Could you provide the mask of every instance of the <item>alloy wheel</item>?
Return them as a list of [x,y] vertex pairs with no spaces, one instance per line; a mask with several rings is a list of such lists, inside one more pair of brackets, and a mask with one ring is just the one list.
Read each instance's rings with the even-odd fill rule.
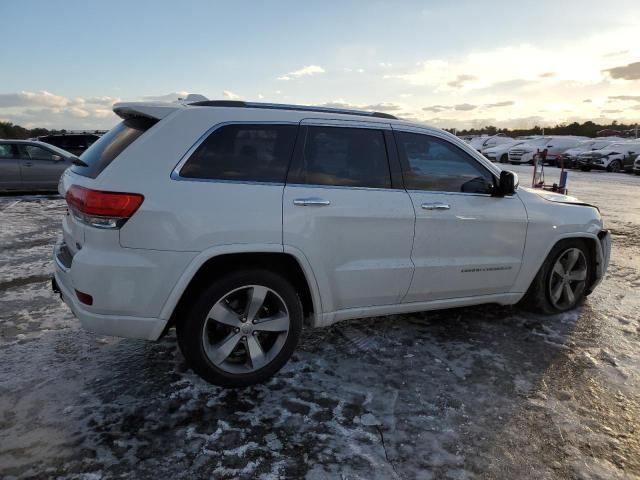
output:
[[220,369],[232,374],[244,374],[253,372],[269,364],[283,348],[290,328],[290,316],[285,303],[275,291],[267,287],[259,285],[247,285],[228,292],[219,299],[209,312],[203,326],[202,339],[204,350],[210,362]]
[[560,310],[565,310],[573,307],[583,293],[585,289],[587,277],[587,261],[583,252],[578,248],[571,248],[564,251],[557,259],[552,269],[549,284],[549,294],[552,305]]

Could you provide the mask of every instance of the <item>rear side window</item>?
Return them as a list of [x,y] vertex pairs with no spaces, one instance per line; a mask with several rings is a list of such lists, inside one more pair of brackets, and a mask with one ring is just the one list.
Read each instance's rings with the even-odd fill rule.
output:
[[391,179],[384,135],[382,130],[338,127],[310,126],[307,130],[301,161],[293,170],[288,183],[378,188],[391,188]]
[[16,150],[14,146],[11,144],[0,144],[0,158],[17,158]]
[[180,171],[180,176],[187,178],[284,183],[289,163],[291,158],[298,129],[298,125],[256,124],[233,124],[223,126],[214,130],[189,158]]
[[21,149],[21,158],[28,160],[52,160],[53,152],[50,151],[35,145],[23,145]]
[[125,120],[116,126],[89,147],[80,157],[83,162],[87,164],[87,167],[75,165],[71,166],[72,171],[80,175],[92,178],[96,178],[113,160],[137,139],[157,122],[158,120],[141,117]]

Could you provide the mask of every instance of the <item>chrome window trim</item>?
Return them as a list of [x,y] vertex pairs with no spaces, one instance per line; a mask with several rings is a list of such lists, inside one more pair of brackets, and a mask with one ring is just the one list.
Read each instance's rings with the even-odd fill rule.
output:
[[257,185],[272,185],[283,186],[285,182],[266,182],[246,180],[213,179],[184,177],[180,175],[180,171],[184,165],[201,144],[215,131],[225,126],[232,125],[288,125],[299,126],[299,122],[295,121],[229,121],[216,124],[203,133],[181,158],[171,172],[170,179],[178,181],[189,181],[215,183],[228,183]]
[[336,119],[305,118],[300,121],[300,126],[309,126],[322,127],[320,126],[343,128],[352,128],[371,129],[383,131],[393,131],[390,123],[360,120]]

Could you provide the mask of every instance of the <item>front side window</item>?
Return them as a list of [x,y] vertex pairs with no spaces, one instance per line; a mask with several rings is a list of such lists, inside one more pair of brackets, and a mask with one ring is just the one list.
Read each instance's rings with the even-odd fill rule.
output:
[[284,183],[289,163],[292,155],[298,127],[294,125],[233,124],[220,127],[212,132],[209,136],[195,151],[180,170],[180,177],[189,178]]
[[403,174],[406,188],[412,190],[423,190],[445,192],[479,193],[488,194],[492,192],[494,178],[491,173],[460,148],[442,139],[422,134],[403,132],[398,132],[396,136],[401,154],[403,166]]
[[391,188],[391,179],[384,135],[381,130],[357,128],[314,126],[308,127],[302,155],[301,164],[296,166],[289,179],[289,183],[354,187]]
[[28,160],[52,160],[52,152],[38,146],[30,145],[23,145],[21,148],[21,158]]

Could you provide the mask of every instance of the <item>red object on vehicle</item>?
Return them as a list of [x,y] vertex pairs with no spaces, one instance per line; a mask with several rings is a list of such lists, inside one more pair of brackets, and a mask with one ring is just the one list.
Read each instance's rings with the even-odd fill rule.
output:
[[74,208],[85,215],[118,218],[130,218],[137,210],[143,202],[144,196],[140,194],[102,191],[93,190],[77,185],[72,185],[68,190],[65,197],[66,201],[70,207]]

